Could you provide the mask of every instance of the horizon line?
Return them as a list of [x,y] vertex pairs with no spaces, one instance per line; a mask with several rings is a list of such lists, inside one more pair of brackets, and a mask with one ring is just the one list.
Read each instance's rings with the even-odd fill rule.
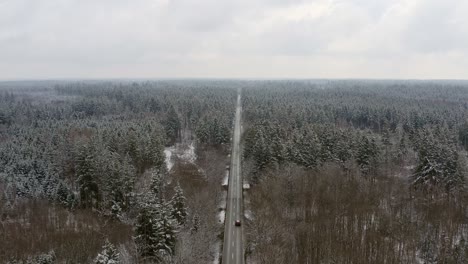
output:
[[74,77],[52,78],[46,77],[48,78],[12,78],[0,79],[0,82],[36,82],[59,81],[57,82],[72,81],[74,82],[79,81],[172,81],[191,80],[198,81],[202,80],[211,81],[287,81],[341,81],[347,80],[354,81],[463,81],[461,82],[468,81],[468,79],[456,78],[383,78],[361,77],[337,77],[331,78],[309,77],[281,77],[277,78],[251,77],[123,77],[119,78],[113,77],[84,78]]

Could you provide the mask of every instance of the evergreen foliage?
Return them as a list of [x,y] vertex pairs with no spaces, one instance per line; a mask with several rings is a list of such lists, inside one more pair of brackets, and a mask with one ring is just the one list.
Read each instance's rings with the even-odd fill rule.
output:
[[[447,141],[444,135],[437,136],[434,131],[428,130],[426,129],[419,134],[419,138],[416,144],[419,150],[419,162],[412,176],[412,182],[415,187],[430,191],[438,188],[442,188],[446,191],[449,192],[455,189],[463,188],[465,183],[465,177],[462,173],[461,165],[459,159],[459,155],[454,145]],[[442,136],[442,140],[437,138]]]
[[119,253],[113,244],[106,240],[102,250],[95,259],[94,262],[96,264],[116,264],[121,263],[120,260],[120,255]]
[[95,159],[91,149],[86,147],[82,147],[79,151],[77,155],[76,174],[79,187],[80,197],[80,203],[82,207],[98,208],[100,199],[99,187],[97,181],[97,175],[95,171],[95,164],[94,166]]
[[172,213],[171,211],[172,218],[176,220],[177,221],[179,225],[184,225],[186,221],[187,215],[186,199],[183,193],[183,191],[178,182],[174,189],[174,195],[171,200],[171,205]]

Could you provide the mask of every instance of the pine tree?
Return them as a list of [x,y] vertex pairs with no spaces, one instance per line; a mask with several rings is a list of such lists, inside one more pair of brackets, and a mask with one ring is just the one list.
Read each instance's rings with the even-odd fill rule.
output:
[[165,121],[164,124],[167,139],[168,139],[170,144],[172,144],[176,142],[180,135],[181,124],[177,113],[173,105],[172,104],[167,113],[167,116]]
[[382,137],[382,142],[383,144],[386,148],[392,145],[390,138],[391,134],[390,136],[390,130],[388,129],[386,129],[383,134]]
[[343,168],[347,167],[346,166],[346,162],[352,158],[352,150],[350,142],[349,144],[350,137],[346,135],[346,134],[342,132],[338,140],[337,140],[335,152],[336,159]]
[[321,146],[321,150],[320,159],[324,162],[326,162],[334,160],[336,149],[336,137],[335,132],[332,127],[327,126],[319,130],[318,138],[319,138]]
[[151,166],[156,168],[160,170],[164,168],[166,168],[165,163],[164,146],[162,142],[162,139],[157,136],[153,136],[150,140],[149,149],[149,153],[148,155]]
[[149,109],[152,113],[156,113],[160,111],[161,109],[161,107],[158,101],[155,100],[155,98],[151,98],[148,104],[149,104]]
[[83,207],[98,207],[100,197],[99,188],[96,179],[95,169],[93,164],[94,158],[90,151],[88,147],[82,147],[78,155],[76,166],[76,173],[78,178],[78,182],[80,194],[80,202]]
[[213,132],[214,136],[214,143],[217,144],[223,144],[228,142],[229,140],[230,130],[224,121],[216,119],[214,130]]
[[257,132],[255,138],[255,143],[252,149],[252,155],[255,162],[256,170],[260,171],[267,167],[267,166],[272,160],[272,155],[270,146],[262,129],[260,128]]
[[284,163],[286,161],[287,157],[287,151],[282,139],[281,138],[281,128],[277,125],[271,129],[271,131],[270,142],[273,155],[273,159],[280,165]]
[[310,130],[305,130],[300,134],[294,135],[293,140],[292,148],[290,151],[292,158],[293,162],[306,168],[315,168],[320,165],[320,161],[321,145],[315,132]]
[[121,206],[124,200],[124,194],[122,188],[122,168],[119,154],[104,149],[100,155],[96,155],[97,160],[96,163],[101,165],[95,166],[97,167],[100,183],[100,190],[104,206],[103,210],[109,210],[114,216],[118,218],[122,210]]
[[164,185],[162,174],[158,170],[153,170],[149,192],[142,196],[142,201],[140,201],[140,211],[138,215],[135,233],[136,233],[135,241],[137,245],[139,254],[143,257],[157,261],[164,259],[173,255],[175,251],[176,235],[176,220],[173,219],[172,214],[173,210],[171,202],[165,202],[163,193]]
[[466,121],[460,126],[459,131],[459,138],[461,143],[465,149],[466,150],[468,150],[468,121]]
[[131,206],[133,201],[134,195],[134,186],[136,174],[136,170],[134,166],[132,165],[130,156],[129,155],[125,155],[122,160],[121,163],[121,176],[120,189],[122,190],[123,194],[123,200],[120,206],[124,209],[126,209]]
[[120,263],[120,255],[114,245],[107,240],[106,241],[104,247],[103,245],[103,249],[97,256],[94,261],[95,264],[116,264]]
[[136,224],[135,233],[136,235],[134,239],[137,246],[138,251],[139,255],[145,258],[156,258],[158,253],[156,246],[157,241],[156,230],[154,222],[154,214],[150,207],[145,205],[143,208],[141,208],[137,217]]
[[405,135],[402,135],[402,136],[399,143],[398,148],[395,159],[400,164],[402,164],[404,161],[405,156],[408,154],[408,151],[406,143]]
[[163,200],[164,188],[164,177],[162,172],[156,169],[152,169],[151,173],[150,194],[152,197],[156,202],[160,202]]
[[377,145],[373,139],[369,139],[368,137],[363,135],[360,140],[356,158],[357,163],[359,166],[363,175],[367,176],[374,172],[376,168],[378,159],[378,154],[379,156]]
[[209,143],[209,130],[208,125],[206,120],[202,120],[198,122],[195,133],[198,139],[201,143]]
[[72,208],[73,207],[75,202],[74,195],[64,183],[60,181],[58,184],[55,197],[56,197],[56,201],[65,207],[70,208]]
[[461,165],[460,158],[457,151],[454,147],[450,147],[449,145],[444,145],[441,156],[445,158],[444,163],[443,179],[442,179],[446,191],[449,192],[455,189],[459,189],[464,187],[465,181],[465,177],[461,171]]
[[155,223],[156,227],[155,226],[156,231],[157,243],[156,247],[160,255],[164,257],[174,255],[175,251],[176,239],[176,231],[174,223],[175,222],[170,213],[170,206],[166,205],[161,208],[161,209],[156,215]]
[[176,232],[173,219],[168,211],[169,207],[166,203],[161,203],[153,204],[147,203],[143,205],[137,218],[136,230],[135,231],[136,235],[135,240],[138,250],[140,256],[157,261],[159,261],[175,253],[176,235],[175,237]]
[[391,150],[392,145],[390,137],[391,137],[389,129],[386,129],[383,134],[382,137],[382,143],[384,147],[384,151],[385,151],[384,155],[386,172],[388,175],[388,168],[390,164],[389,163],[391,156]]
[[186,200],[185,196],[184,196],[182,188],[181,188],[179,183],[178,182],[174,189],[175,193],[171,200],[172,218],[176,220],[177,221],[179,225],[181,225],[185,224],[187,215]]
[[440,164],[437,163],[429,157],[422,157],[412,176],[413,180],[412,184],[417,187],[421,186],[427,189],[431,189],[434,187],[439,185],[442,179],[440,178],[441,172]]
[[431,191],[437,188],[444,188],[447,193],[454,189],[463,188],[466,179],[461,171],[458,152],[456,150],[454,146],[439,142],[430,131],[425,131],[419,135],[420,137],[418,145],[419,149],[419,162],[412,176],[412,183],[415,188],[423,189],[427,191]]
[[132,161],[133,164],[137,171],[137,172],[142,173],[144,169],[142,166],[144,155],[142,155],[142,152],[140,147],[140,143],[137,136],[137,133],[134,128],[130,128],[130,131],[128,132],[126,140],[127,140],[125,149],[127,154],[131,157]]

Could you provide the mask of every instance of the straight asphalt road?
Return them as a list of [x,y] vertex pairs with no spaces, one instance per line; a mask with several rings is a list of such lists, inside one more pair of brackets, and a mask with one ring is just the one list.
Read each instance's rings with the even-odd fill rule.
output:
[[[241,91],[239,90],[238,94],[233,138],[229,180],[228,184],[227,207],[225,222],[225,227],[223,251],[222,264],[244,264],[243,232],[243,201],[242,190],[243,184],[241,172],[240,142],[241,126],[241,115],[242,111],[241,100]],[[236,227],[235,223],[236,220],[241,221],[241,225]]]

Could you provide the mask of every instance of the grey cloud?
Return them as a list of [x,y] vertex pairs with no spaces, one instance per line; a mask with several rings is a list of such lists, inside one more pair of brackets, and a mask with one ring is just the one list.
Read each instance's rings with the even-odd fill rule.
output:
[[[466,78],[456,69],[467,64],[468,50],[468,22],[465,15],[468,11],[468,4],[455,0],[440,1],[436,0],[262,0],[257,1],[241,0],[234,1],[204,0],[93,0],[0,0],[0,78],[111,77],[276,77],[391,77]],[[412,65],[395,72],[396,65]]]
[[440,52],[463,49],[468,52],[468,20],[462,21],[466,16],[466,13],[463,14],[457,13],[461,10],[467,10],[468,6],[463,1],[451,0],[442,1],[434,0],[428,0],[418,6],[415,10],[411,17],[405,32],[404,39],[410,48],[417,52]]

